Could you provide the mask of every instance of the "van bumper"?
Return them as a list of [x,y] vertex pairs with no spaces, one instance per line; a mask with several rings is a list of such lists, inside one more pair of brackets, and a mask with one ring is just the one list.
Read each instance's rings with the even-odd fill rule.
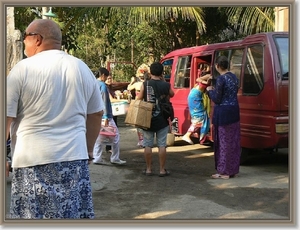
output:
[[280,148],[288,148],[289,146],[289,137],[288,139],[289,135],[287,134],[281,134],[278,138],[277,142],[277,146],[275,147]]

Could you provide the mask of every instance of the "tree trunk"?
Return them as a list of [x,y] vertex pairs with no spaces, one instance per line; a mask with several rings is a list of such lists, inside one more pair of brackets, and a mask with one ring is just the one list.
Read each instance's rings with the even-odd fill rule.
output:
[[48,10],[49,7],[42,7],[42,19],[48,19],[48,17],[47,16],[43,16],[48,12],[49,8]]
[[13,66],[21,60],[22,60],[23,56],[23,44],[21,32],[19,30],[15,30],[14,13],[14,7],[7,7],[7,38],[6,36],[7,41],[7,45],[6,49],[7,53],[6,68],[6,74],[8,75]]

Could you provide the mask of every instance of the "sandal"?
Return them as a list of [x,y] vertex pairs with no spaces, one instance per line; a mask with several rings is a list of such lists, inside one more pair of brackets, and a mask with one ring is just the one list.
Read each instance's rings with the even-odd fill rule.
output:
[[152,176],[153,175],[152,172],[147,172],[145,168],[142,173],[143,174],[147,176]]
[[211,176],[211,178],[216,179],[229,179],[229,176],[228,175],[214,174]]
[[159,173],[159,177],[163,177],[171,175],[170,174],[170,172],[169,171],[165,169],[165,173]]
[[193,141],[188,137],[187,136],[183,136],[182,139],[184,141],[190,144],[190,145],[194,145]]

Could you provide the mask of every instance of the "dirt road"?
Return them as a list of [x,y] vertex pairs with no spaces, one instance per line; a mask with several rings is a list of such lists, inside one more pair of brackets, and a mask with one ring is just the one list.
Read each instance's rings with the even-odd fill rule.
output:
[[[213,151],[211,147],[196,145],[189,145],[177,138],[174,146],[168,147],[167,168],[172,173],[168,177],[158,177],[158,158],[156,147],[153,156],[154,176],[146,176],[141,173],[145,166],[143,150],[137,147],[137,137],[135,128],[124,124],[124,117],[119,117],[118,122],[121,135],[121,159],[127,159],[127,166],[116,166],[90,165],[96,219],[102,223],[117,223],[114,221],[128,221],[133,222],[141,220],[153,221],[157,220],[172,221],[178,220],[191,222],[196,221],[203,223],[207,221],[215,223],[226,220],[257,220],[288,223],[290,219],[290,202],[288,159],[287,148],[277,153],[271,154],[256,154],[249,158],[248,163],[240,167],[239,177],[227,180],[211,179],[210,175],[215,172],[214,167]],[[109,159],[109,154],[105,154],[105,158]]]
[[[215,172],[214,167],[213,151],[211,147],[196,145],[189,145],[177,138],[174,146],[168,147],[167,168],[172,173],[168,177],[158,177],[158,155],[155,147],[153,156],[154,176],[146,176],[141,173],[145,166],[143,151],[136,146],[137,142],[136,129],[123,123],[123,118],[119,117],[118,123],[121,136],[121,158],[128,161],[127,166],[113,166],[91,165],[91,177],[93,182],[95,206],[97,219],[106,220],[135,220],[140,219],[163,220],[178,219],[182,220],[249,219],[258,219],[289,220],[289,191],[288,158],[287,149],[273,154],[257,154],[250,157],[247,164],[241,166],[239,176],[230,180],[211,179],[210,175]],[[106,154],[108,160],[110,155]]]

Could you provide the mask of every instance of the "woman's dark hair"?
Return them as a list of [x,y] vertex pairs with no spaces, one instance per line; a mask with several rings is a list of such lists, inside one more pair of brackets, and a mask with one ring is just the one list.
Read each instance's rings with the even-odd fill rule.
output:
[[223,70],[228,69],[229,64],[228,60],[226,56],[219,56],[218,58],[217,56],[216,63],[217,65],[218,63],[219,68],[221,68]]
[[144,76],[140,79],[146,80],[150,80],[151,78],[151,76],[149,72],[146,72],[142,75]]

